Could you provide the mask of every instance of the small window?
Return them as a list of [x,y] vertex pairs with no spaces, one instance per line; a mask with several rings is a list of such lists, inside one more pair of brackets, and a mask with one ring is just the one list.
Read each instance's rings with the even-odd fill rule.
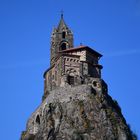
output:
[[93,83],[94,88],[95,86],[96,88],[98,84],[95,80]]
[[62,38],[65,39],[66,33],[67,32],[62,32]]
[[74,85],[74,76],[68,76],[68,84],[70,85]]

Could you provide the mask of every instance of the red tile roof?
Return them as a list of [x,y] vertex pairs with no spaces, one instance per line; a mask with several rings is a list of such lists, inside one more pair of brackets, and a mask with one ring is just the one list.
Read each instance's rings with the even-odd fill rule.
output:
[[100,57],[102,57],[102,55],[96,51],[91,48],[87,46],[79,46],[79,47],[67,49],[67,50],[60,51],[60,53],[70,52],[75,51],[82,50],[86,49],[84,50],[88,50],[92,53]]

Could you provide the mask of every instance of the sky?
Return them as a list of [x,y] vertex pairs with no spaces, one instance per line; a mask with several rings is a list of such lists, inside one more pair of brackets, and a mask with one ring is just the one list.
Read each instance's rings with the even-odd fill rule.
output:
[[26,130],[26,123],[31,114],[37,107],[41,103],[41,99],[43,94],[43,72],[49,67],[50,51],[50,38],[53,27],[58,25],[60,18],[61,11],[64,10],[64,17],[65,21],[74,34],[74,45],[77,46],[81,43],[88,46],[104,55],[99,62],[103,65],[102,77],[106,82],[108,84],[109,92],[113,99],[117,100],[122,109],[122,112],[127,122],[131,127],[132,130],[140,137],[140,68],[140,0],[63,0],[0,0],[0,96],[0,105],[1,109],[0,114],[0,124],[1,140],[18,140],[22,131]]

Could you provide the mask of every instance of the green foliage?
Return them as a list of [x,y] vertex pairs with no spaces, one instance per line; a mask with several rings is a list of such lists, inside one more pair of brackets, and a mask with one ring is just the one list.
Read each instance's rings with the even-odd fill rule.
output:
[[81,99],[78,103],[78,104],[80,107],[85,105],[84,104],[84,103]]
[[26,134],[26,131],[22,131],[21,138],[21,140],[23,140]]

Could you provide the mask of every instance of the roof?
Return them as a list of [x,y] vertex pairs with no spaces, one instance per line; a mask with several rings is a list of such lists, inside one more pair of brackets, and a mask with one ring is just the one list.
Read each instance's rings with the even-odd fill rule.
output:
[[63,16],[63,14],[61,14],[61,18],[59,24],[57,28],[58,30],[62,30],[63,28],[68,29],[68,27],[65,22]]
[[67,50],[60,51],[60,53],[71,52],[81,50],[87,50],[96,55],[99,57],[102,57],[102,54],[99,53],[91,48],[87,46],[79,46],[79,47],[67,49]]

